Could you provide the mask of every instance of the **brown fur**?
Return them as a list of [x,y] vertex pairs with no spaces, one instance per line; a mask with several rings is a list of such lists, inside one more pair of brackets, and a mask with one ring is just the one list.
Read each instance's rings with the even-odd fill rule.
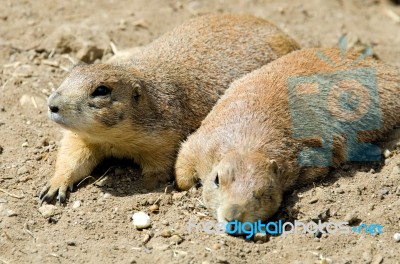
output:
[[[206,205],[216,216],[219,221],[248,221],[265,220],[277,211],[280,205],[284,191],[294,187],[296,183],[303,183],[327,175],[328,167],[301,167],[298,161],[298,154],[308,146],[317,146],[322,143],[320,138],[310,138],[306,140],[293,138],[288,100],[301,100],[296,94],[288,93],[286,82],[290,76],[307,76],[315,74],[369,67],[376,69],[376,76],[379,98],[380,110],[382,114],[382,127],[377,130],[363,131],[357,134],[360,142],[370,142],[378,139],[396,125],[400,124],[400,71],[369,58],[350,66],[359,55],[353,53],[347,54],[344,65],[341,65],[340,51],[335,49],[325,49],[321,50],[339,67],[333,67],[316,55],[317,49],[307,49],[293,52],[235,81],[214,107],[197,131],[189,137],[181,147],[176,164],[176,182],[179,189],[187,190],[199,180],[203,183],[203,197]],[[333,150],[334,155],[332,166],[335,167],[346,160],[346,141],[336,127],[329,131],[337,136],[334,141]],[[340,107],[328,103],[334,116],[339,117],[343,112]],[[303,84],[302,91],[308,93],[318,91],[318,87]],[[366,96],[360,95],[361,103],[360,109],[365,110]],[[313,128],[315,123],[305,124],[305,128]],[[322,120],[324,127],[329,127],[328,120]],[[350,83],[343,82],[339,85],[342,89]],[[305,109],[307,103],[303,102],[300,106]],[[316,114],[310,110],[309,115]],[[371,118],[380,118],[375,115]]]
[[[56,91],[48,98],[49,107],[58,107],[58,113],[50,113],[51,118],[67,129],[57,159],[55,175],[41,193],[42,200],[51,200],[58,190],[60,200],[64,200],[67,188],[87,176],[103,158],[111,156],[134,159],[141,166],[146,187],[151,188],[168,180],[171,175],[178,145],[188,134],[196,129],[218,99],[233,80],[293,50],[298,49],[298,45],[272,24],[264,20],[250,16],[228,15],[214,15],[196,18],[187,22],[161,37],[146,47],[131,60],[122,64],[99,64],[76,67]],[[101,84],[112,90],[109,95],[95,97],[91,95]]]

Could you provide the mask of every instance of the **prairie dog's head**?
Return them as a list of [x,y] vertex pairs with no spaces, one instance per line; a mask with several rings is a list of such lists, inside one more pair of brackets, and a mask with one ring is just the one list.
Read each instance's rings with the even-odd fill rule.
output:
[[120,66],[101,64],[94,64],[92,65],[78,66],[73,68],[71,72],[56,91],[51,94],[48,99],[49,115],[50,119],[66,128],[77,132],[88,133],[111,129],[116,126],[127,125],[131,125],[133,119],[140,123],[140,118],[143,118],[143,112],[151,112],[146,110],[149,106],[143,82],[138,72],[128,70]]
[[278,168],[277,163],[273,160],[269,160],[264,154],[255,152],[251,153],[242,153],[234,151],[225,155],[219,163],[207,177],[203,184],[203,198],[207,207],[215,213],[219,222],[228,222],[237,220],[241,222],[254,222],[258,220],[265,220],[274,214],[279,207],[282,199],[282,191],[278,179]]

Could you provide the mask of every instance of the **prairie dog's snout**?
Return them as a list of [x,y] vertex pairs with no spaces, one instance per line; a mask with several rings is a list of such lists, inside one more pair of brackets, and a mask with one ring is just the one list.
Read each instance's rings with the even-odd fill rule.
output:
[[58,93],[54,92],[55,93],[52,93],[48,99],[48,103],[49,111],[52,113],[58,113],[59,111],[59,102],[57,101]]
[[63,123],[62,113],[63,105],[64,104],[62,96],[56,91],[49,96],[49,97],[47,101],[48,107],[48,114],[50,119],[55,122],[61,124]]

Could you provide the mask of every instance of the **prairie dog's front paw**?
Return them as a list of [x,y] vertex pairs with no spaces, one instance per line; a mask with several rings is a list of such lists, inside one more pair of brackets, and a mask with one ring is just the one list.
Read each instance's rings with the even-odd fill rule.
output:
[[48,203],[52,201],[57,194],[57,200],[61,203],[65,201],[68,187],[70,191],[72,191],[74,182],[70,181],[72,180],[66,176],[56,176],[49,180],[48,182],[44,188],[42,190],[39,196],[40,200],[41,200],[40,204],[43,204],[44,201],[48,202]]

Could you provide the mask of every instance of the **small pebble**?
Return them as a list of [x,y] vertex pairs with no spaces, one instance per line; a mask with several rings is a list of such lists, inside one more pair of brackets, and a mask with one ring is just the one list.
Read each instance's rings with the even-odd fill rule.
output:
[[185,191],[181,192],[173,193],[172,198],[174,200],[179,200],[184,196],[186,195],[187,191]]
[[80,207],[81,205],[81,201],[77,200],[73,203],[73,204],[72,208],[75,209]]
[[214,245],[213,243],[213,248],[214,250],[218,250],[221,249],[221,244],[217,243],[215,243]]
[[345,217],[344,216],[344,221],[349,222],[347,223],[352,224],[358,220],[358,216],[356,212],[354,210],[353,212],[347,213]]
[[400,242],[400,233],[395,233],[393,236],[393,238],[396,242]]
[[176,234],[172,236],[171,235],[170,241],[174,244],[180,244],[183,240],[183,238]]
[[345,191],[341,188],[338,188],[334,191],[339,194],[343,194],[344,192]]
[[27,167],[25,166],[20,167],[17,171],[18,176],[19,175],[23,175],[24,174],[29,173],[29,171]]
[[23,142],[21,146],[24,147],[28,147],[29,146],[28,142],[24,142],[24,144]]
[[72,240],[67,240],[66,242],[68,246],[76,246],[76,242]]
[[370,169],[369,173],[374,174],[376,173],[375,169]]
[[8,217],[13,217],[18,215],[15,211],[11,210],[7,210],[6,212]]
[[387,188],[382,188],[380,191],[380,194],[382,195],[386,195],[390,192],[389,191]]
[[323,237],[322,236],[322,232],[319,230],[318,230],[314,233],[314,237],[319,238]]
[[154,204],[149,207],[150,212],[155,213],[157,213],[159,210],[159,206],[156,204]]
[[392,154],[390,150],[386,149],[383,153],[383,154],[385,158],[389,158],[391,155]]
[[254,242],[264,243],[267,242],[268,238],[266,233],[256,233],[253,238]]
[[172,234],[171,230],[167,229],[166,229],[162,231],[161,231],[160,235],[165,238],[168,238],[172,236]]
[[53,205],[49,204],[44,204],[38,209],[39,211],[43,216],[43,217],[48,218],[57,214],[57,207]]
[[138,212],[134,213],[132,217],[134,226],[138,229],[144,229],[150,227],[151,223],[150,217],[147,213],[140,211],[142,212]]
[[145,234],[142,240],[143,245],[144,244],[148,243],[151,238],[151,235],[149,234]]
[[107,198],[111,197],[111,194],[109,193],[105,193],[103,196],[103,198]]
[[44,146],[49,146],[49,142],[48,138],[42,138],[40,141],[40,145],[46,147]]
[[229,263],[227,259],[223,256],[216,256],[216,260],[218,264],[219,263],[228,264]]

